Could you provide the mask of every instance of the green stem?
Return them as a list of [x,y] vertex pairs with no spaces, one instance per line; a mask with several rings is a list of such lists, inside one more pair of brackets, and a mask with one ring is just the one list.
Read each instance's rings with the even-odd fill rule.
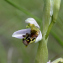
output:
[[[36,63],[47,63],[48,56],[47,43],[48,39],[47,41],[48,37],[48,36],[54,23],[55,23],[57,18],[60,6],[60,0],[54,0],[54,4],[53,9],[52,9],[54,13],[53,12],[53,17],[51,23],[50,22],[50,8],[51,4],[50,6],[50,0],[44,0],[44,4],[45,2],[44,6],[44,10],[43,23],[43,38],[41,42],[39,42],[38,50],[36,58]],[[49,25],[49,23],[50,23],[50,24]]]
[[47,31],[45,38],[46,40],[47,38],[48,37],[52,27],[56,21],[58,16],[58,14],[60,7],[61,0],[54,0],[53,13],[52,19]]
[[9,0],[4,0],[13,6],[14,7],[21,11],[27,15],[35,19],[39,22],[41,22],[41,19],[38,18],[25,9],[24,9],[21,7],[20,7],[11,1]]
[[49,25],[50,17],[50,0],[44,0],[44,9],[43,20],[43,24],[40,25],[43,25],[43,37],[41,41],[39,43],[37,54],[35,63],[47,63],[48,58],[48,54],[47,43],[48,39],[45,39],[45,36]]
[[50,21],[50,0],[44,0],[44,9],[43,20],[43,24],[42,22],[43,28],[43,36],[45,36],[48,29],[48,28]]
[[48,59],[48,51],[46,42],[48,41],[45,41],[43,38],[41,43],[41,40],[39,43],[37,54],[35,63],[46,63]]
[[51,24],[50,24],[46,34],[45,39],[47,39],[47,37],[48,37],[52,27],[54,23],[52,20]]

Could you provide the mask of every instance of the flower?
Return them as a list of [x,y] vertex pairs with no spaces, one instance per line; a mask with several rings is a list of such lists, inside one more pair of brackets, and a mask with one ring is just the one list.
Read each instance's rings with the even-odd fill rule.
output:
[[50,59],[49,62],[46,63],[51,63]]
[[40,30],[40,26],[37,24],[36,20],[32,18],[29,18],[24,21],[29,25],[27,27],[29,28],[25,29],[24,29],[16,31],[12,34],[12,37],[18,38],[23,40],[24,45],[26,45],[26,46],[31,43],[35,42],[36,43],[42,39],[42,34]]
[[49,60],[50,61],[46,63],[63,63],[63,58],[59,58],[57,59],[52,62]]
[[59,58],[55,60],[51,63],[63,63],[63,58]]

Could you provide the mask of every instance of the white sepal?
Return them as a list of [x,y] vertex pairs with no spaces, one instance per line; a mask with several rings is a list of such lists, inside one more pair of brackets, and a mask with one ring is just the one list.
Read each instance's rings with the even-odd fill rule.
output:
[[42,38],[42,34],[40,30],[38,37],[36,38],[35,43],[39,42]]
[[29,33],[30,34],[31,29],[21,29],[23,30],[19,30],[13,33],[12,36],[13,37],[21,39],[25,38],[22,36],[27,34],[25,33]]

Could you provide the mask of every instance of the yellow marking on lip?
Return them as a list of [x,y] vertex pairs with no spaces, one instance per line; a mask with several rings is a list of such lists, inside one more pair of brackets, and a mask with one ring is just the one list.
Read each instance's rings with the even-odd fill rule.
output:
[[28,39],[27,41],[29,41]]
[[31,40],[29,44],[33,43],[34,41],[35,43],[35,38],[32,42]]
[[36,39],[32,40],[35,41],[35,40]]
[[26,39],[26,38],[27,37],[23,38]]
[[31,41],[33,40],[31,39],[30,39]]
[[30,44],[34,42],[35,41],[30,41],[29,45]]

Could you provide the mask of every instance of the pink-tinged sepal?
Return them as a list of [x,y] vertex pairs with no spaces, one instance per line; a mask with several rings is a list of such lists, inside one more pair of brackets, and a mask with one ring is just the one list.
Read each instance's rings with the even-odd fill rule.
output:
[[19,30],[13,33],[12,36],[13,37],[20,39],[21,39],[25,38],[22,36],[27,34],[25,33],[29,33],[30,34],[31,29],[21,29],[23,30]]

